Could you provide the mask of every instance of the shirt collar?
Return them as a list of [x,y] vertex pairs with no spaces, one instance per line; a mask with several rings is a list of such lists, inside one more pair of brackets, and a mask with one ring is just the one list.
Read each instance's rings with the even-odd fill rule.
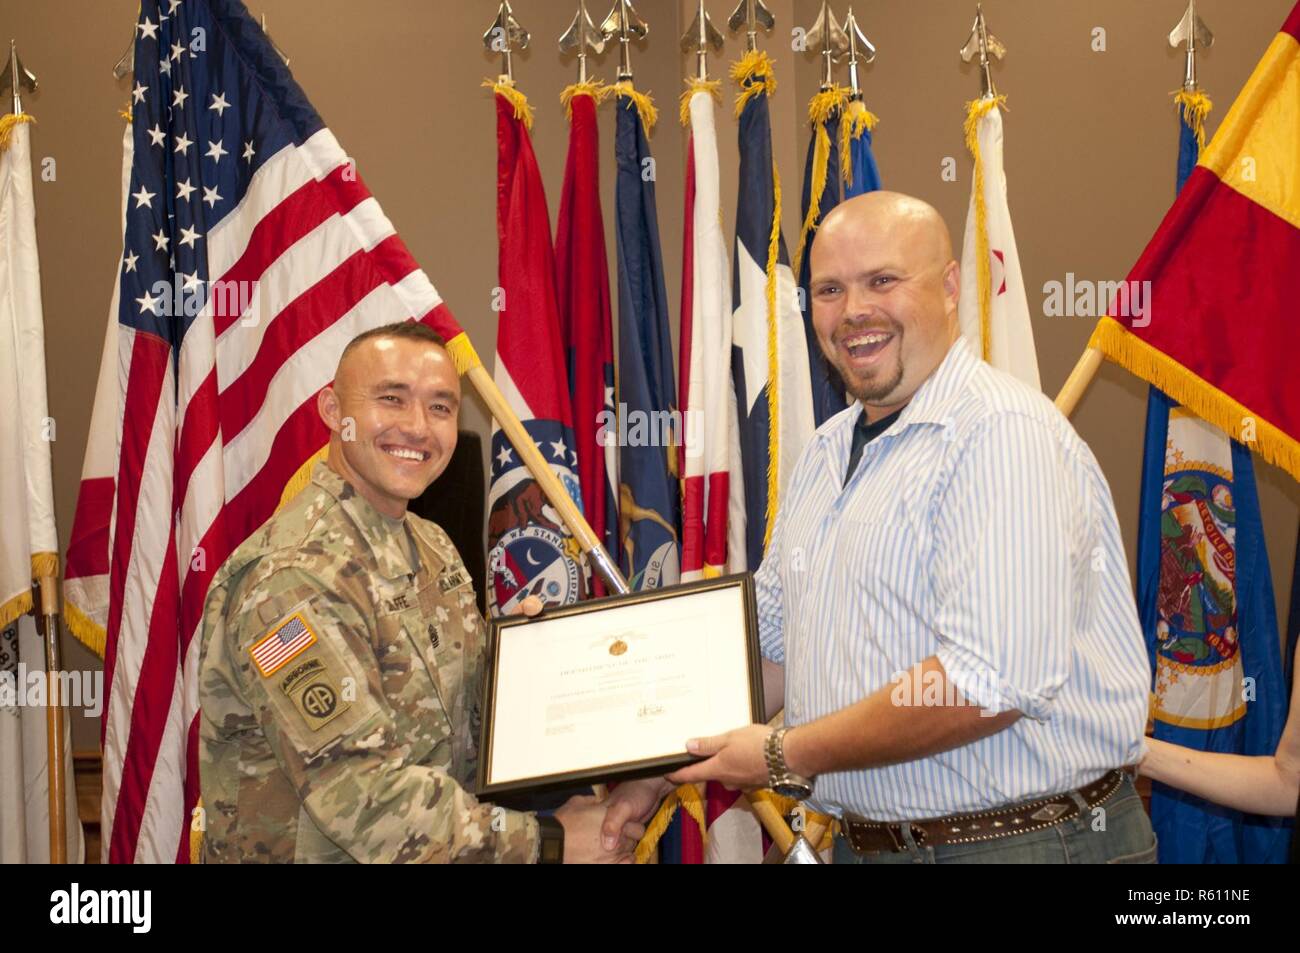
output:
[[418,568],[411,565],[411,544],[405,520],[394,520],[383,515],[325,462],[316,463],[311,482],[337,500],[373,553],[378,571],[386,579],[396,579],[415,573]]
[[[964,338],[960,336],[951,346],[941,363],[921,385],[893,425],[877,439],[883,439],[890,434],[896,434],[913,425],[932,424],[947,428],[954,422],[949,411],[952,398],[961,391],[980,362]],[[834,465],[842,469],[849,456],[854,429],[862,413],[862,405],[855,400],[820,436],[834,458]]]

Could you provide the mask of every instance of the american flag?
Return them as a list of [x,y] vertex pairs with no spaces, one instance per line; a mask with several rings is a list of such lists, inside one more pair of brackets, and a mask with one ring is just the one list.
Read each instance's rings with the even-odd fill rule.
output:
[[254,644],[250,651],[250,655],[263,676],[269,676],[289,662],[298,654],[316,642],[315,634],[304,622],[300,615],[295,615],[270,634]]
[[124,143],[124,239],[66,574],[69,624],[76,634],[103,649],[107,700],[102,726],[103,774],[102,833],[108,862],[185,861],[199,781],[196,760],[198,631],[207,585],[224,560],[296,487],[328,438],[315,409],[315,394],[330,381],[343,345],[366,328],[405,319],[423,320],[444,336],[461,372],[478,363],[469,342],[266,37],[239,0],[141,0],[135,44],[131,124]]

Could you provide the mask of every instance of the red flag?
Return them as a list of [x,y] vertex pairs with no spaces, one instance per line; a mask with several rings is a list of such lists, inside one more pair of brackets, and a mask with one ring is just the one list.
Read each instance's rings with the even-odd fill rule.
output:
[[[617,453],[615,437],[614,376],[608,263],[599,191],[598,133],[595,109],[602,90],[595,83],[570,86],[562,97],[570,118],[570,139],[556,237],[556,283],[563,347],[566,356],[584,517],[609,554],[617,557]],[[603,581],[593,579],[594,596],[604,595]]]

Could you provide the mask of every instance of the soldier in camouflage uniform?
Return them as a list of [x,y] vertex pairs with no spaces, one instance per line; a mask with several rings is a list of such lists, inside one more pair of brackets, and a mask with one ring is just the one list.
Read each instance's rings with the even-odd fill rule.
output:
[[[205,862],[531,862],[538,859],[541,839],[537,817],[480,803],[471,795],[485,634],[468,574],[448,536],[438,526],[405,512],[405,501],[419,494],[443,470],[455,444],[460,382],[440,341],[420,325],[403,325],[361,335],[343,354],[334,386],[322,392],[320,412],[333,433],[328,462],[317,464],[309,487],[239,547],[216,574],[205,605],[200,666],[200,773],[207,823],[203,855]],[[574,798],[559,811],[566,860],[620,860],[641,829],[634,826],[614,852],[601,848],[597,837],[604,810],[590,799]]]

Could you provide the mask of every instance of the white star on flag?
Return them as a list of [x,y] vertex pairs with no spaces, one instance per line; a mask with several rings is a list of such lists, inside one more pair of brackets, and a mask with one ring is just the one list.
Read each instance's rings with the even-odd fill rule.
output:
[[512,452],[508,447],[503,447],[501,451],[496,457],[501,467],[505,467],[510,461],[512,456]]
[[188,178],[183,182],[177,183],[177,200],[189,200],[189,195],[197,189],[190,184],[190,179]]
[[147,289],[144,296],[134,300],[139,304],[141,313],[148,311],[153,314],[159,299],[153,297]]
[[184,279],[183,286],[183,290],[187,291],[192,291],[196,290],[200,287],[201,283],[198,278],[197,270],[190,274],[181,273],[181,277]]
[[163,251],[167,250],[169,243],[169,238],[161,227],[160,230],[152,236],[156,244],[156,251]]
[[564,459],[567,448],[563,440],[557,440],[550,443],[553,449],[553,453],[557,459]]
[[218,112],[219,117],[223,117],[225,109],[230,108],[230,104],[226,100],[223,93],[213,95],[213,101],[209,108]]
[[205,155],[212,158],[219,163],[220,158],[228,152],[223,148],[221,140],[214,142],[210,140],[208,152]]
[[141,36],[156,39],[156,32],[159,25],[152,23],[147,16],[138,26]]
[[132,91],[133,101],[137,103],[143,102],[145,93],[149,87],[141,85],[138,81]]
[[189,140],[186,134],[182,132],[182,136],[176,140],[175,148],[174,152],[181,153],[186,152],[193,142]]
[[157,194],[148,191],[142,183],[139,193],[132,193],[132,197],[136,199],[137,204],[136,207],[138,209],[145,206],[152,208],[151,199]]
[[245,143],[244,151],[242,157],[251,163],[251,161],[255,154],[252,141],[251,140]]
[[165,134],[156,122],[155,126],[147,132],[151,139],[151,145],[161,145],[165,139]]
[[132,252],[124,257],[125,271],[128,273],[135,271],[137,262],[139,256]]
[[215,207],[216,202],[222,199],[216,187],[209,188],[204,186],[204,195],[202,201],[207,202],[211,208]]
[[170,59],[178,61],[184,50],[184,46],[178,42],[171,45],[171,54]]
[[183,108],[185,100],[189,98],[189,94],[184,91],[183,87],[178,87],[174,92],[174,96],[172,105],[175,107],[179,107]]
[[193,226],[182,229],[181,236],[180,245],[186,245],[193,247],[196,241],[200,236],[198,231]]

